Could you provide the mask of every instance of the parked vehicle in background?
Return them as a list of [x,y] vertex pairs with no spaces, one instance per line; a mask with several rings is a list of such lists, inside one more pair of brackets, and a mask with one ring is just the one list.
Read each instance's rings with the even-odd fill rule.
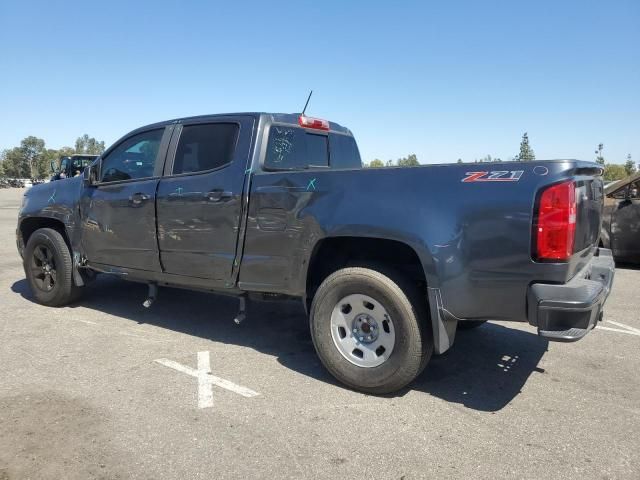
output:
[[364,169],[351,131],[333,122],[292,114],[244,113],[183,118],[147,126],[128,133],[85,170],[83,177],[34,187],[25,194],[18,220],[17,244],[34,298],[43,305],[62,306],[73,301],[85,283],[99,272],[149,284],[149,295],[143,304],[150,307],[160,285],[212,291],[241,297],[236,323],[243,321],[245,298],[299,299],[309,313],[311,336],[321,361],[336,378],[352,388],[371,393],[388,393],[404,387],[424,369],[433,353],[441,354],[453,345],[458,323],[476,325],[487,320],[529,321],[544,339],[567,342],[581,339],[599,322],[614,277],[614,266],[610,251],[597,247],[602,213],[602,168],[595,163],[567,160]]
[[63,179],[81,175],[85,168],[93,162],[99,155],[75,154],[74,155],[61,157],[58,162],[51,161],[51,170],[53,174],[51,181]]
[[611,249],[615,258],[620,261],[636,263],[640,261],[640,173],[625,180],[618,181],[605,189],[604,209],[601,236],[601,244],[605,247]]
[[10,188],[10,185],[8,180],[4,178],[0,178],[0,188],[4,189],[5,188]]
[[31,180],[16,178],[8,178],[7,181],[10,187],[17,188],[24,188],[27,183],[27,181],[29,182],[29,186],[31,186]]

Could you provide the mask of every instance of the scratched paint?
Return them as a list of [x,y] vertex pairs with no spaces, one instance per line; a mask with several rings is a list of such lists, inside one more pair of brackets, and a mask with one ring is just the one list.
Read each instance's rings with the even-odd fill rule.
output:
[[309,181],[309,182],[306,189],[308,192],[312,187],[314,191],[315,189],[316,191],[316,184],[315,186],[316,178],[314,178]]

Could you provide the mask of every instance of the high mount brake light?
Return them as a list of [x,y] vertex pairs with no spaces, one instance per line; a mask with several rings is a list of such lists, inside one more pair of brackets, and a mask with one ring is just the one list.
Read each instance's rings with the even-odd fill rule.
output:
[[309,117],[302,115],[299,118],[298,122],[300,126],[306,128],[326,131],[330,131],[329,121],[325,120]]
[[538,218],[536,228],[536,257],[540,260],[566,261],[573,255],[576,225],[576,206],[575,183],[571,181],[551,186],[545,189],[540,197],[538,209]]

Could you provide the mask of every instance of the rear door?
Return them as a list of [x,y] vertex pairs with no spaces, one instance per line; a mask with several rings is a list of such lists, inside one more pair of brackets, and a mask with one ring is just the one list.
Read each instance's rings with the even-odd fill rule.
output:
[[160,266],[156,235],[156,221],[155,202],[156,190],[162,171],[167,148],[173,126],[152,129],[128,136],[110,150],[103,156],[97,184],[84,188],[80,203],[81,215],[82,241],[83,249],[89,263],[125,267],[140,270],[160,272]]
[[611,246],[615,256],[622,258],[631,259],[640,258],[640,179],[627,185],[611,194],[613,202],[611,216]]
[[178,126],[171,143],[165,173],[158,187],[157,203],[158,242],[163,270],[167,273],[206,279],[210,279],[212,287],[225,287],[231,278],[236,251],[242,206],[242,194],[253,134],[254,118],[247,116],[233,116],[190,122]]

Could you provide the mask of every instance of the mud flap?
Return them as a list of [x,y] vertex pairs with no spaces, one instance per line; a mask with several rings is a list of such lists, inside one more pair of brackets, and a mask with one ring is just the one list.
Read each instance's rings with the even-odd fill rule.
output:
[[434,343],[434,354],[441,354],[447,351],[453,345],[457,328],[458,319],[451,318],[443,307],[440,290],[436,288],[428,288],[428,297],[431,319]]
[[73,271],[72,273],[73,277],[73,281],[76,286],[81,287],[85,285],[85,283],[79,270],[79,267],[81,258],[79,252],[73,252]]

